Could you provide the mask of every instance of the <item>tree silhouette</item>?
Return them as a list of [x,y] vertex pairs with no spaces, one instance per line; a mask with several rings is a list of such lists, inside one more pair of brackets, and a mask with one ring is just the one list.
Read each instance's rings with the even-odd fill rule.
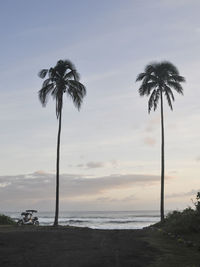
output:
[[178,69],[171,63],[167,61],[162,62],[158,63],[157,62],[147,65],[144,72],[138,75],[136,81],[142,81],[139,91],[140,96],[149,96],[148,107],[149,114],[153,107],[154,112],[158,106],[159,98],[161,103],[161,195],[160,212],[161,220],[163,223],[164,217],[164,126],[163,103],[163,95],[165,95],[169,106],[173,111],[172,102],[174,100],[174,96],[172,90],[173,89],[178,93],[183,94],[183,89],[180,83],[185,82],[185,78],[179,75]]
[[39,98],[43,106],[47,106],[46,105],[48,98],[50,94],[56,102],[56,115],[59,122],[57,141],[57,151],[56,174],[56,200],[55,215],[54,226],[58,226],[59,202],[59,173],[60,151],[60,144],[61,124],[62,118],[63,98],[63,94],[66,93],[72,100],[76,108],[79,110],[82,104],[83,98],[86,94],[86,89],[84,85],[79,82],[79,75],[76,70],[74,65],[68,60],[59,60],[56,65],[56,66],[49,69],[42,69],[38,74],[39,77],[43,79],[48,73],[48,78],[44,80],[41,90],[39,92]]

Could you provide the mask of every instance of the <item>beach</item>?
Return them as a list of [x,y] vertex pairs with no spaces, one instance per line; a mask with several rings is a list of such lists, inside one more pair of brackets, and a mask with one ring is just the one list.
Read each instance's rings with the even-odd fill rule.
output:
[[[200,253],[192,248],[187,248],[173,241],[167,237],[162,236],[159,232],[146,229],[140,230],[99,230],[86,228],[68,227],[39,227],[25,226],[21,227],[13,226],[0,226],[0,267],[12,267],[16,266],[45,267],[55,266],[66,267],[110,267],[114,266],[119,267],[123,266],[127,267],[158,266],[200,266],[196,265],[200,258]],[[171,261],[170,265],[165,265]]]
[[[158,222],[160,218],[159,211],[155,210],[147,210],[149,211],[141,210],[135,211],[61,211],[59,214],[59,225],[66,226],[82,227],[86,228],[97,229],[110,230],[141,229],[150,225]],[[53,225],[54,221],[54,216],[55,216],[54,212],[39,211],[34,215],[38,217],[41,226],[49,226]],[[14,212],[4,212],[2,213],[10,217],[17,221],[20,217],[21,212],[16,211]]]

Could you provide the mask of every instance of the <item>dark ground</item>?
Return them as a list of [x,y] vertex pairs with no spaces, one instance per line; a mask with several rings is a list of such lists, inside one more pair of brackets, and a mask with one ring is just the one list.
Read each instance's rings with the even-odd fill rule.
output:
[[[26,226],[24,227],[0,226],[0,266],[16,267],[20,266],[33,267],[96,267],[119,267],[166,266],[173,267],[171,266],[182,267],[187,266],[196,267],[200,266],[200,253],[195,251],[190,248],[185,248],[179,244],[173,243],[175,242],[164,237],[159,233],[146,230],[93,230],[85,228],[77,228],[61,227],[57,228],[51,227],[36,227]],[[184,256],[188,259],[186,260],[182,257]]]

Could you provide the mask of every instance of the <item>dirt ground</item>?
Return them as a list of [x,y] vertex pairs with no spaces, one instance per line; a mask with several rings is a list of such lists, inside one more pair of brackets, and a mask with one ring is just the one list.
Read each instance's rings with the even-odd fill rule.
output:
[[[33,267],[104,267],[125,267],[162,266],[162,264],[158,265],[154,264],[158,258],[162,259],[163,251],[158,248],[160,247],[153,244],[157,241],[151,242],[152,237],[144,230],[94,230],[86,228],[55,227],[33,227],[29,226],[21,227],[5,226],[0,228],[0,267],[16,267],[20,266]],[[184,253],[180,250],[180,255]],[[194,267],[199,265],[190,265]]]

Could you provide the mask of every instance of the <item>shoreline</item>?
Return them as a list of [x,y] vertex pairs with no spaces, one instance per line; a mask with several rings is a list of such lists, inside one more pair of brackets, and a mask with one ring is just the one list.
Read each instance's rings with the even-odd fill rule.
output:
[[[63,226],[68,225],[78,227],[88,227],[92,229],[140,229],[146,227],[159,221],[158,211],[111,211],[107,212],[101,211],[89,211],[79,212],[75,211],[71,212],[64,211],[60,213],[59,220],[59,224]],[[38,218],[41,226],[51,226],[54,222],[54,214],[51,212],[45,212],[40,211],[36,215]],[[15,220],[19,217],[17,212],[7,212],[6,215],[9,216]]]

